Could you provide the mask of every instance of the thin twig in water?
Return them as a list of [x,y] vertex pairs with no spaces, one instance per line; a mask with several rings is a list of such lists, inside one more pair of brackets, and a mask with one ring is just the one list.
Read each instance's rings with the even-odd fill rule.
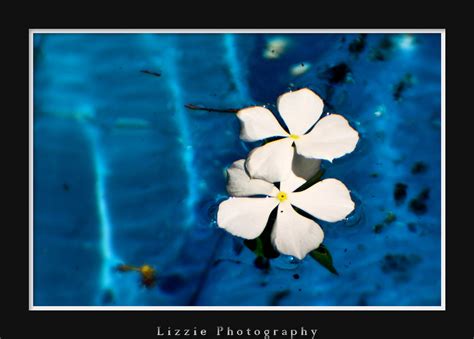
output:
[[227,109],[209,108],[201,106],[190,104],[186,104],[185,107],[192,110],[201,110],[211,112],[230,113],[236,113],[240,110],[238,109],[231,108]]
[[161,73],[159,73],[147,70],[140,70],[141,73],[148,74],[153,76],[160,77],[161,75]]

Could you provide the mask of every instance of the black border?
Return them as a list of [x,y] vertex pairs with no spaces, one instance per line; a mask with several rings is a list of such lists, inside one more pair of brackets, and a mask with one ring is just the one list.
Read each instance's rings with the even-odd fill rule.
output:
[[[12,122],[5,120],[4,124],[9,126],[2,135],[4,174],[9,190],[4,190],[4,209],[11,214],[9,219],[5,214],[0,233],[0,258],[2,262],[0,296],[0,338],[27,338],[33,335],[46,338],[156,338],[156,326],[191,327],[197,326],[207,328],[211,334],[216,326],[231,326],[235,328],[293,328],[301,326],[319,329],[317,338],[474,338],[474,329],[472,323],[473,288],[474,284],[472,265],[472,236],[470,178],[473,168],[469,164],[471,143],[468,119],[471,114],[468,89],[472,88],[468,74],[472,60],[467,48],[473,39],[461,37],[462,30],[446,29],[446,63],[452,60],[450,72],[446,72],[446,86],[450,77],[457,76],[452,82],[453,89],[446,92],[446,103],[451,105],[451,110],[446,109],[446,140],[451,142],[446,147],[447,161],[452,160],[452,166],[459,165],[460,169],[447,170],[445,174],[456,173],[456,177],[446,178],[446,201],[446,216],[452,218],[446,224],[447,277],[446,282],[446,311],[108,311],[47,311],[28,311],[28,221],[26,190],[28,185],[26,179],[27,172],[26,155],[28,144],[27,132],[28,120],[27,78],[28,74],[28,28],[68,28],[68,17],[61,17],[62,25],[42,25],[32,24],[15,31],[7,52],[1,53],[8,58],[4,63],[8,81],[4,81],[5,88],[4,117],[19,119]],[[439,25],[420,27],[418,22],[404,27],[417,28],[442,28],[447,26]],[[222,23],[212,28],[229,28],[234,27]],[[127,28],[122,24],[107,26],[115,28]],[[382,22],[377,22],[379,28],[389,28]],[[100,24],[89,28],[107,28]],[[10,131],[10,127],[18,127],[18,131]],[[342,28],[329,25],[324,28]],[[448,197],[452,198],[452,203],[448,205]],[[253,24],[251,28],[262,28]],[[463,107],[453,108],[461,103]]]

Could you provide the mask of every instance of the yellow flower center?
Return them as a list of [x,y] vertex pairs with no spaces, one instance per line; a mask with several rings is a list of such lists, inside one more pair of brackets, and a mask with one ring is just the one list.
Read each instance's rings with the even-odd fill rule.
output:
[[281,202],[285,201],[287,198],[287,194],[284,192],[280,191],[277,195],[276,198]]
[[291,139],[296,140],[300,138],[298,135],[292,134],[290,136]]

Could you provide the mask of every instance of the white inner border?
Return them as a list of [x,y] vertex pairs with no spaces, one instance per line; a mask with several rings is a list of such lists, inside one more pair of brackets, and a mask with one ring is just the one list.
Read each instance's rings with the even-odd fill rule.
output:
[[[373,310],[414,311],[422,311],[429,310],[446,311],[446,289],[445,216],[445,98],[445,76],[446,68],[445,63],[446,29],[441,29],[29,29],[29,138],[29,225],[29,311],[54,311],[58,310],[65,311],[106,311],[145,310],[149,311],[158,310],[200,310],[204,311],[223,310],[257,310],[261,311],[268,310],[286,311],[291,310],[316,310],[333,311],[360,310],[364,311]],[[223,33],[309,33],[414,33],[421,34],[436,33],[441,35],[441,150],[441,287],[441,306],[435,306],[233,306],[229,307],[217,306],[33,306],[33,299],[33,202],[33,100],[33,35],[36,33],[122,33],[212,33],[216,34]]]

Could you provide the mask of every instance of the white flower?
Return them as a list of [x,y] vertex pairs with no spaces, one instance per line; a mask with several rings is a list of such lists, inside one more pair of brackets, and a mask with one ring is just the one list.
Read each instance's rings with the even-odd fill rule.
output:
[[270,110],[260,106],[249,107],[238,111],[237,116],[241,123],[241,131],[240,136],[242,140],[251,142],[273,137],[284,137],[278,140],[270,142],[253,150],[246,161],[246,167],[251,177],[266,180],[270,182],[278,182],[290,175],[293,153],[292,146],[294,142],[298,154],[307,158],[332,160],[351,152],[355,149],[359,136],[345,118],[337,114],[331,114],[324,117],[315,125],[323,111],[323,102],[319,96],[309,89],[304,88],[293,92],[288,92],[280,96],[277,102],[278,110],[290,133],[284,130]]
[[[234,162],[228,170],[228,189],[230,194],[235,196],[220,203],[217,215],[217,225],[233,235],[247,239],[255,239],[262,233],[274,208],[278,206],[278,211],[271,235],[273,246],[281,253],[302,259],[311,251],[319,247],[323,240],[324,234],[320,226],[314,221],[303,216],[295,211],[294,206],[308,213],[318,219],[330,222],[335,222],[343,219],[353,211],[355,205],[350,196],[350,192],[343,183],[335,179],[325,179],[300,192],[293,192],[307,181],[297,176],[291,171],[289,177],[280,183],[280,189],[268,182],[260,179],[253,179],[246,173],[243,159]],[[256,195],[263,195],[267,197],[250,197]]]
[[[278,189],[271,183],[261,179],[251,178],[246,171],[245,164],[245,159],[235,161],[227,170],[227,191],[231,196],[238,197],[246,197],[254,195],[270,195],[273,193],[278,193]],[[286,181],[287,186],[290,184],[293,190],[298,188],[315,175],[319,171],[321,160],[305,158],[297,154],[293,148],[293,154],[291,164],[291,174]]]

